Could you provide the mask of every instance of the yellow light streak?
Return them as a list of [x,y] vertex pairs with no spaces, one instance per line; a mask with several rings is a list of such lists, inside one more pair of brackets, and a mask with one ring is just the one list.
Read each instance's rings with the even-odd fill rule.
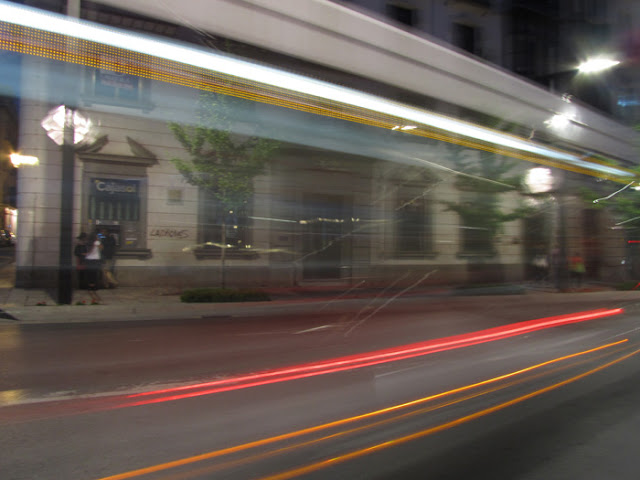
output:
[[[244,77],[230,73],[222,68],[218,71],[202,67],[200,63],[205,52],[167,43],[166,49],[182,51],[185,56],[194,55],[201,60],[192,64],[158,56],[160,41],[151,42],[154,46],[149,54],[145,49],[138,51],[121,48],[122,41],[109,45],[80,36],[74,37],[72,25],[69,35],[43,30],[30,26],[0,22],[0,48],[15,52],[99,68],[188,87],[230,95],[264,103],[393,130],[399,127],[404,133],[434,138],[511,157],[621,182],[636,178],[636,173],[630,170],[609,165],[592,158],[537,144],[516,136],[378,98],[293,75],[291,81],[300,85],[300,90],[281,88],[286,82],[266,84],[253,80],[251,75]],[[208,64],[236,64],[237,71],[256,70],[262,67],[224,57],[210,57]],[[91,30],[104,36],[101,27],[83,23],[82,28]],[[131,36],[130,43],[142,42],[150,49],[148,38]],[[265,68],[265,73],[282,76],[288,74]],[[410,126],[402,115],[416,117],[417,123],[412,120]],[[316,95],[311,85],[329,96]],[[120,39],[130,34],[114,30]],[[64,17],[55,19],[56,24],[68,22]]]
[[404,419],[438,410],[444,408],[492,393],[568,369],[612,354],[608,352],[593,359],[585,359],[572,364],[556,368],[546,372],[541,372],[526,378],[522,378],[500,385],[491,387],[484,390],[448,401],[364,425],[306,441],[301,442],[262,453],[210,466],[206,466],[185,472],[161,477],[164,480],[181,480],[243,465],[273,457],[291,451],[338,438],[362,431],[378,427]]
[[332,428],[393,412],[432,401],[441,398],[452,395],[497,382],[560,362],[606,349],[628,342],[628,338],[583,351],[560,357],[489,379],[404,403],[323,424],[231,447],[213,451],[177,460],[130,471],[98,479],[102,480],[123,480],[161,471],[240,452]]
[[341,463],[374,453],[385,449],[413,441],[433,434],[438,433],[491,414],[572,383],[610,367],[640,353],[640,348],[617,359],[578,375],[530,393],[457,419],[407,436],[401,437],[343,455],[271,476],[263,477],[259,480],[286,480],[301,475],[306,474]]

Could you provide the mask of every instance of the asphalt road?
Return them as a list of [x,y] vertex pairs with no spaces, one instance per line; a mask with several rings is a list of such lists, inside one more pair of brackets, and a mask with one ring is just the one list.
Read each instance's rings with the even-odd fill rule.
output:
[[[404,301],[369,319],[362,308],[269,319],[256,318],[114,324],[4,326],[0,330],[0,358],[2,362],[0,422],[0,470],[4,479],[243,478],[384,478],[635,479],[640,466],[635,439],[640,420],[637,407],[640,366],[640,327],[635,304],[627,303],[625,313],[546,329],[532,328],[519,335],[474,345],[469,336],[455,349],[434,348],[435,340],[475,331],[493,332],[515,322],[614,305],[586,305],[582,302],[523,306],[523,299],[488,300],[481,309],[472,301]],[[384,361],[362,360],[362,353],[384,349]],[[418,357],[405,352],[418,350],[418,342],[432,342]],[[392,350],[388,347],[409,344],[413,348]],[[341,356],[339,363],[322,361]]]

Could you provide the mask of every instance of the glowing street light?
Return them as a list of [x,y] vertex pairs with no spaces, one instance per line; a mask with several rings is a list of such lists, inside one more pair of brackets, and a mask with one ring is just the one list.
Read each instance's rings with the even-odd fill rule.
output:
[[38,165],[39,161],[38,157],[32,156],[23,155],[16,153],[12,153],[10,156],[11,162],[16,169],[22,165]]
[[526,186],[530,194],[535,194],[548,193],[552,191],[556,183],[557,183],[550,168],[544,167],[536,167],[528,170],[524,179],[525,186]]
[[566,114],[559,113],[554,115],[544,122],[548,127],[557,130],[564,130],[570,125],[572,120],[574,120],[575,116]]
[[49,111],[46,117],[41,121],[41,125],[45,130],[50,138],[57,144],[62,146],[65,140],[64,138],[65,126],[71,123],[73,127],[73,144],[78,144],[87,138],[92,128],[92,122],[77,111],[63,105],[61,105]]
[[621,63],[619,61],[608,58],[594,58],[588,60],[584,62],[578,66],[578,71],[581,73],[597,73],[613,67]]

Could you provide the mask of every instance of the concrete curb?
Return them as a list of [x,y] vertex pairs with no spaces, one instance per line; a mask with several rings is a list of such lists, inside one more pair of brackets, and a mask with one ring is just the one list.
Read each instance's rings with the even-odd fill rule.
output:
[[[314,291],[305,296],[301,291],[277,298],[269,302],[222,303],[182,303],[178,295],[158,294],[158,289],[123,288],[98,292],[103,302],[92,306],[89,301],[84,305],[55,305],[48,292],[18,289],[0,293],[14,301],[0,304],[0,325],[35,324],[55,324],[157,320],[202,319],[222,319],[304,313],[311,309],[328,313],[338,309],[356,309],[386,304],[397,295],[392,292],[369,291],[351,295],[342,295],[342,292]],[[456,295],[453,290],[430,289],[413,292],[399,297],[405,300],[426,301],[450,300],[456,302],[478,302],[479,307],[491,301],[499,300],[506,304],[530,301],[560,303],[564,301],[575,301],[578,297],[591,302],[600,302],[609,306],[614,303],[624,304],[640,298],[639,291],[627,291],[623,292],[608,290],[578,292],[574,294],[559,293],[547,291],[526,291],[516,296],[511,293],[499,295],[497,291],[470,296]],[[34,302],[39,298],[46,298],[46,306],[39,306]],[[32,303],[20,304],[20,300]]]

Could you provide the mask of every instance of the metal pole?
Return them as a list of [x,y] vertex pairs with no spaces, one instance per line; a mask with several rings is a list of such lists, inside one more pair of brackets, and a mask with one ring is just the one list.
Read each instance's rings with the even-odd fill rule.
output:
[[563,292],[569,288],[569,278],[566,223],[566,211],[565,196],[563,191],[566,187],[564,181],[558,196],[558,257],[556,285],[558,291]]
[[73,257],[72,253],[73,245],[73,207],[74,185],[74,120],[75,110],[65,105],[65,118],[62,149],[62,166],[60,215],[59,260],[57,300],[58,304],[71,304],[72,300],[73,274]]
[[[73,209],[75,162],[75,128],[74,124],[75,108],[68,105],[75,100],[73,96],[77,93],[73,88],[69,88],[69,84],[75,84],[76,69],[67,63],[66,68],[66,79],[68,90],[65,95],[64,114],[64,121],[62,153],[61,190],[59,239],[59,250],[57,300],[57,304],[71,304],[73,291]],[[81,0],[67,0],[67,16],[79,18],[80,14]]]

